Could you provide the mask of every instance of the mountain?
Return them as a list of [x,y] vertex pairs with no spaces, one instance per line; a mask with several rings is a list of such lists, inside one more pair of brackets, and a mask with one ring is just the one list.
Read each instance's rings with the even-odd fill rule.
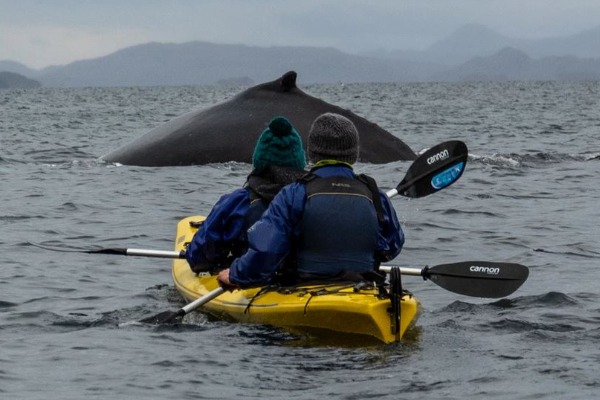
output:
[[468,60],[474,57],[482,57],[492,55],[500,49],[507,47],[519,47],[521,40],[514,40],[499,34],[488,28],[480,25],[470,24],[459,29],[445,39],[437,42],[430,46],[425,52],[429,61],[434,61],[443,62],[448,65],[455,65]]
[[600,26],[593,29],[583,31],[577,34],[564,37],[559,37],[551,38],[530,42],[519,48],[535,58],[554,56],[572,56],[582,58],[600,58]]
[[533,59],[524,52],[513,48],[505,48],[488,57],[476,57],[458,66],[430,76],[428,80],[447,81],[501,81],[532,80],[600,80],[600,59],[581,59],[573,56],[545,57],[538,59]]
[[177,44],[171,43],[148,43],[125,48],[103,57],[78,61],[62,66],[52,66],[39,71],[32,70],[21,64],[8,61],[0,61],[0,70],[15,72],[39,80],[45,87],[197,85],[249,85],[270,81],[290,70],[298,71],[301,84],[320,83],[402,82],[431,81],[535,79],[598,79],[600,54],[600,27],[569,36],[537,40],[526,40],[507,37],[484,26],[471,24],[463,27],[422,51],[373,51],[367,54],[357,55],[345,53],[333,48],[305,47],[258,47],[239,45],[224,45],[198,41]]
[[272,80],[289,70],[297,70],[301,79],[308,83],[354,82],[398,82],[418,80],[424,70],[432,73],[436,70],[417,62],[398,60],[385,60],[347,54],[332,48],[296,47],[253,47],[241,45],[221,45],[198,41],[179,44],[151,43],[129,47],[100,58],[75,62],[62,67],[53,67],[41,71],[39,78],[45,86],[142,86],[165,85],[209,85],[242,77],[255,82],[264,82]]
[[512,38],[502,35],[484,26],[475,24],[469,24],[460,28],[447,37],[433,44],[424,51],[409,51],[399,50],[388,53],[387,58],[400,59],[417,62],[427,62],[450,66],[455,66],[463,63],[475,57],[484,57],[492,55],[504,48],[509,47],[523,51],[533,58],[560,56],[572,56],[582,58],[600,58],[600,26],[571,36],[534,40]]
[[25,76],[30,77],[34,77],[40,72],[29,68],[23,64],[14,61],[6,60],[0,60],[0,71],[13,72]]
[[12,89],[19,88],[21,89],[36,88],[41,86],[40,82],[30,79],[22,75],[12,72],[3,71],[5,72],[0,72],[0,89]]

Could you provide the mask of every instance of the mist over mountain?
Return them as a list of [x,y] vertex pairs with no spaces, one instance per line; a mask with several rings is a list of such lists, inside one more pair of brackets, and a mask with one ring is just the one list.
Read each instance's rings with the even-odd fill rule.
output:
[[427,60],[441,62],[447,65],[455,65],[463,63],[474,57],[483,57],[492,55],[502,48],[509,47],[519,48],[524,41],[517,39],[512,39],[499,34],[492,30],[483,26],[475,25],[466,25],[455,32],[446,39],[436,42],[424,52]]
[[558,56],[572,56],[582,58],[600,58],[600,27],[569,36],[534,40],[506,37],[484,26],[475,24],[469,24],[460,28],[449,36],[433,44],[424,51],[414,51],[399,50],[388,52],[371,52],[367,55],[379,57],[436,63],[448,66],[456,66],[476,57],[483,57],[492,55],[504,48],[512,48],[520,50],[534,58]]
[[536,40],[512,38],[500,34],[484,26],[471,24],[463,27],[422,51],[373,51],[359,55],[345,53],[333,48],[303,47],[260,47],[240,45],[223,45],[199,41],[176,44],[170,43],[149,43],[125,48],[103,57],[78,61],[62,66],[53,66],[37,71],[12,61],[0,61],[0,70],[18,73],[40,81],[46,87],[113,86],[200,85],[233,84],[249,85],[273,80],[288,70],[298,71],[300,84],[321,83],[447,81],[476,80],[563,80],[600,79],[600,27],[569,36]]
[[583,31],[577,34],[565,37],[543,39],[533,42],[526,42],[521,47],[513,46],[524,51],[532,57],[536,58],[541,57],[562,56],[560,55],[572,56],[582,58],[600,58],[600,26],[595,28]]
[[568,80],[572,81],[583,80],[600,80],[600,58],[594,59],[582,59],[571,56],[556,56],[533,59],[524,52],[513,48],[507,47],[488,57],[476,57],[458,66],[447,69],[437,75],[430,76],[430,80],[453,81],[489,81]]

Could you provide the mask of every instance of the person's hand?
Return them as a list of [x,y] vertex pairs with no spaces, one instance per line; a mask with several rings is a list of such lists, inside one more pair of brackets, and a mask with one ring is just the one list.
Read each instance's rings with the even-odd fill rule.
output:
[[220,286],[227,290],[232,291],[238,288],[238,286],[232,283],[229,279],[229,269],[225,269],[225,270],[220,271],[217,277],[218,282]]

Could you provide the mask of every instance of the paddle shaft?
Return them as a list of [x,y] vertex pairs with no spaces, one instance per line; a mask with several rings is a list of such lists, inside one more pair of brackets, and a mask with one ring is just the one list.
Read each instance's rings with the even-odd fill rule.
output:
[[131,248],[119,249],[122,250],[122,254],[128,256],[142,256],[156,258],[171,258],[169,259],[178,258],[185,258],[185,253],[182,251],[172,251],[154,250]]
[[[423,276],[423,271],[422,269],[412,268],[402,267],[398,267],[402,275],[419,276]],[[381,265],[379,268],[379,270],[384,272],[389,273],[393,267],[389,266]]]
[[192,311],[201,306],[214,299],[225,292],[225,289],[220,286],[205,295],[182,307],[180,311],[183,311],[183,315],[187,314]]

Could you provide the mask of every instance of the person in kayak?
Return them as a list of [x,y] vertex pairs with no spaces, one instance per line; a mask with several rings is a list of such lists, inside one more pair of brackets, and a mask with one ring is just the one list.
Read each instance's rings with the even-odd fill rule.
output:
[[192,270],[196,273],[204,271],[216,272],[228,267],[231,261],[245,252],[247,248],[247,238],[246,233],[249,227],[258,220],[269,204],[282,187],[305,175],[306,158],[301,137],[288,119],[278,115],[272,119],[257,141],[253,154],[253,168],[243,187],[221,197],[198,230],[186,249],[185,256]]
[[264,214],[248,231],[248,251],[242,256],[234,260],[229,268],[219,272],[218,279],[221,285],[227,288],[259,286],[280,281],[282,276],[289,277],[291,269],[295,282],[340,279],[362,280],[377,271],[380,263],[394,258],[399,254],[404,243],[404,236],[394,209],[385,193],[380,191],[372,178],[355,174],[352,165],[357,161],[359,152],[359,135],[354,125],[348,118],[332,113],[326,113],[319,116],[312,124],[308,138],[308,159],[315,164],[309,174],[298,181],[283,188],[273,200]]

